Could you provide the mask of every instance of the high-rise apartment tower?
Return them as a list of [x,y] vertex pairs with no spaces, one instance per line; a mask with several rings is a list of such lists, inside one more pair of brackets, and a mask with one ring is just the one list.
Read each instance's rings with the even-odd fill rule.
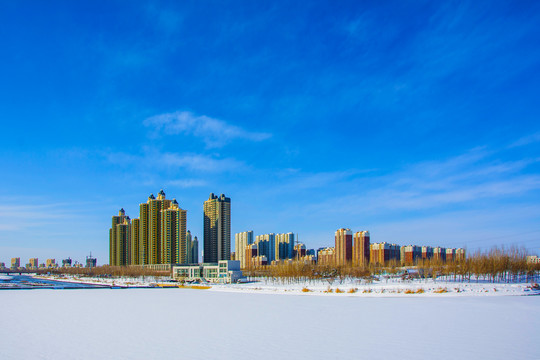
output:
[[231,200],[222,193],[219,197],[211,193],[208,200],[204,202],[204,235],[203,239],[204,243],[204,263],[216,263],[220,260],[230,260],[231,244],[230,245],[231,230]]
[[335,236],[335,261],[336,265],[347,265],[352,259],[352,230],[348,229],[341,228],[336,231]]

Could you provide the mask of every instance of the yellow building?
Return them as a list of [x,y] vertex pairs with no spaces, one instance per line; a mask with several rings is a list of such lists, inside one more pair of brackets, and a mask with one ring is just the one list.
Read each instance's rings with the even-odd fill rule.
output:
[[56,268],[57,266],[55,259],[47,259],[46,262],[46,267],[49,268]]
[[109,265],[119,265],[117,263],[119,256],[117,253],[118,249],[117,238],[117,232],[116,228],[118,224],[123,224],[126,217],[124,209],[123,208],[119,210],[118,216],[112,216],[112,225],[109,231],[110,246],[109,259]]
[[188,263],[187,224],[187,211],[180,208],[176,199],[173,199],[169,209],[162,210],[161,219],[161,234],[160,247],[162,250],[160,256],[160,264],[184,264]]
[[140,226],[140,219],[134,218],[131,222],[130,234],[129,239],[129,259],[131,260],[128,262],[132,265],[139,265],[140,258],[139,253],[139,244],[140,236],[139,232]]
[[149,264],[149,258],[148,256],[149,252],[148,248],[149,220],[149,203],[151,199],[155,199],[152,193],[149,198],[147,203],[141,203],[140,206],[139,229],[139,265],[145,265]]
[[149,199],[149,213],[148,236],[148,249],[149,253],[148,256],[149,264],[161,264],[162,257],[161,240],[161,235],[162,225],[161,218],[162,210],[165,210],[169,208],[171,204],[171,200],[166,200],[164,191],[162,189],[158,194],[158,199]]
[[370,236],[369,231],[359,231],[354,234],[353,240],[353,244],[352,255],[353,265],[363,267],[368,265],[370,258]]
[[143,265],[182,264],[188,262],[188,253],[191,249],[187,243],[187,212],[179,207],[176,200],[166,200],[164,191],[160,190],[157,199],[151,194],[146,203],[140,204],[140,216],[131,221],[122,208],[118,216],[112,216],[112,226],[110,230],[110,264],[115,266],[132,265]]

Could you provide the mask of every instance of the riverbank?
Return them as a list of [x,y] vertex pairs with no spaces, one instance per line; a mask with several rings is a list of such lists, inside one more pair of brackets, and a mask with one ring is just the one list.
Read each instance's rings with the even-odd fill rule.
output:
[[124,277],[110,278],[82,277],[71,275],[41,275],[36,278],[69,283],[118,288],[188,288],[207,289],[211,291],[226,292],[259,293],[297,295],[307,296],[312,295],[324,296],[383,297],[391,297],[466,296],[505,296],[535,295],[540,293],[530,283],[495,283],[482,281],[476,282],[462,282],[445,279],[425,279],[403,280],[399,277],[393,278],[354,279],[332,280],[307,280],[295,279],[286,281],[281,279],[263,278],[253,279],[249,283],[227,284],[212,284],[206,283],[197,285],[183,284],[173,281],[167,277]]

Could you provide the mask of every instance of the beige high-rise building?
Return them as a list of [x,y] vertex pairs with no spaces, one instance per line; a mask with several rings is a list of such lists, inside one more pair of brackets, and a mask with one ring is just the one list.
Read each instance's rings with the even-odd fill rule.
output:
[[129,257],[129,247],[130,231],[131,227],[130,220],[129,216],[125,216],[122,224],[116,224],[115,242],[116,240],[116,256],[115,265],[118,266],[129,265],[130,258]]
[[354,234],[353,241],[353,250],[352,255],[353,265],[363,267],[368,265],[370,257],[370,236],[369,231],[359,231]]
[[140,216],[131,221],[122,208],[117,216],[113,216],[112,225],[110,232],[110,264],[118,266],[127,265],[183,264],[188,262],[188,254],[192,248],[187,245],[187,212],[179,207],[176,200],[166,200],[164,191],[160,190],[157,199],[151,194],[146,203],[140,203]]
[[156,198],[151,194],[148,199],[147,203],[140,203],[139,228],[139,265],[144,265],[149,264],[149,252],[148,248],[149,222],[149,201]]
[[278,261],[281,260],[292,259],[294,250],[295,240],[294,233],[290,232],[289,233],[275,234],[275,245],[274,260]]
[[347,265],[351,262],[352,258],[352,231],[349,229],[340,228],[335,233],[335,265]]
[[166,200],[164,191],[162,189],[158,194],[157,199],[149,199],[149,211],[148,252],[149,250],[148,258],[149,264],[158,264],[162,263],[161,233],[162,227],[161,217],[162,211],[168,209],[171,204],[171,200]]
[[203,261],[206,263],[216,263],[220,260],[230,260],[231,246],[231,200],[223,194],[219,197],[211,193],[208,200],[204,202],[204,257]]
[[49,268],[56,268],[57,266],[55,259],[47,259],[46,262],[46,267]]
[[123,208],[119,210],[118,216],[112,216],[112,225],[109,231],[110,244],[109,257],[109,264],[115,266],[113,265],[118,265],[117,262],[118,257],[117,250],[118,248],[116,234],[117,234],[116,227],[119,224],[123,224],[126,217],[124,209]]
[[140,246],[139,248],[140,234],[140,218],[134,218],[131,222],[130,236],[129,245],[129,260],[130,258],[129,265],[139,265],[140,258],[139,254]]
[[187,211],[180,208],[176,199],[173,199],[168,209],[162,210],[161,217],[161,242],[160,247],[161,251],[159,260],[161,264],[184,264],[188,263],[188,255],[187,232],[186,228],[187,222]]
[[240,268],[247,268],[246,257],[246,246],[254,243],[253,235],[253,231],[244,231],[246,232],[236,233],[235,236],[235,252],[236,260],[240,261]]

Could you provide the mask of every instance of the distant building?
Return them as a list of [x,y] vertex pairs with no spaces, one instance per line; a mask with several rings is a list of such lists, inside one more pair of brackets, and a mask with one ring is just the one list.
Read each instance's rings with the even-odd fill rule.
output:
[[434,255],[434,251],[433,247],[429,246],[422,246],[422,258],[423,260],[427,260],[432,259]]
[[409,245],[407,246],[402,246],[400,249],[400,254],[401,262],[406,265],[415,265],[418,260],[422,258],[422,247],[415,245]]
[[269,234],[259,235],[255,237],[255,244],[257,244],[258,253],[257,256],[265,256],[269,262],[275,260],[276,242],[275,236],[274,232]]
[[446,251],[446,262],[451,262],[455,260],[456,250],[457,249],[451,248],[447,248]]
[[16,270],[19,268],[20,268],[20,258],[12,258],[11,261],[11,269]]
[[456,255],[455,253],[456,259],[456,261],[464,261],[466,257],[466,254],[465,249],[461,248],[457,248],[459,249],[456,249]]
[[52,268],[56,268],[57,267],[56,260],[54,259],[47,259],[46,262],[46,267],[50,269]]
[[294,244],[293,257],[295,260],[299,260],[305,256],[306,256],[306,248],[305,244],[301,243]]
[[323,248],[318,251],[317,262],[320,265],[325,265],[323,266],[330,265],[334,265],[335,261],[335,248],[331,247],[327,247],[329,248]]
[[92,268],[97,266],[97,259],[93,257],[92,256],[90,252],[90,255],[86,257],[86,267],[88,268]]
[[352,259],[352,249],[353,235],[351,229],[340,228],[335,233],[335,264],[343,266],[351,263]]
[[31,269],[37,269],[39,266],[38,258],[30,258],[29,260],[29,264]]
[[196,236],[193,238],[191,233],[188,229],[186,238],[187,240],[187,263],[190,264],[194,264],[198,263],[198,240]]
[[0,262],[0,269],[5,269],[6,267],[5,268],[5,263],[4,262]]
[[243,231],[245,232],[235,233],[235,246],[236,260],[240,261],[240,268],[246,268],[246,261],[245,252],[246,246],[254,243],[253,231]]
[[540,259],[539,257],[535,255],[531,255],[526,257],[526,262],[529,264],[540,264]]
[[256,256],[251,258],[251,267],[258,267],[265,266],[269,264],[268,259],[265,255],[261,255],[263,256]]
[[435,247],[434,249],[433,247],[433,260],[441,262],[445,262],[446,260],[446,248],[439,247]]
[[204,202],[204,235],[203,239],[204,243],[204,257],[203,261],[206,263],[216,263],[221,260],[229,260],[230,256],[231,248],[231,200],[222,193],[219,197],[211,193],[208,200]]
[[382,243],[374,243],[370,245],[370,263],[384,266],[387,262],[392,261],[400,261],[400,255],[401,249],[399,245],[384,242]]
[[67,267],[71,267],[72,265],[72,259],[68,257],[67,259],[63,259],[62,262],[62,267],[66,268]]
[[295,238],[294,233],[290,232],[289,233],[275,234],[275,243],[274,260],[280,260],[291,259],[293,258],[294,246]]
[[257,257],[258,251],[258,245],[256,244],[250,244],[245,247],[244,255],[245,263],[245,268],[252,268],[254,265],[253,258]]
[[195,263],[195,264],[199,263],[199,244],[197,236],[195,236],[192,241],[190,249],[191,251],[191,263]]
[[363,267],[368,265],[370,258],[370,235],[369,231],[359,231],[354,234],[354,237],[352,257],[353,265]]

